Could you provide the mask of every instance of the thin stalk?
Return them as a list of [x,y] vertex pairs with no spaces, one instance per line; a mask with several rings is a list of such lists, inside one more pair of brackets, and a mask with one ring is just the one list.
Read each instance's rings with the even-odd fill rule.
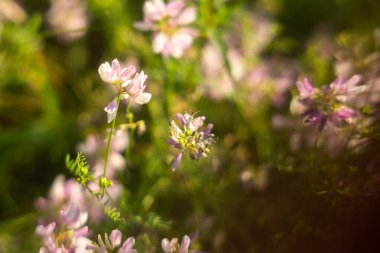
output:
[[121,97],[120,93],[117,98],[117,102],[116,115],[114,119],[113,120],[110,132],[109,134],[107,147],[105,159],[104,170],[103,176],[106,177],[107,167],[108,167],[108,163],[110,148],[111,141],[113,133],[115,126],[115,124],[117,116],[117,112],[119,107]]

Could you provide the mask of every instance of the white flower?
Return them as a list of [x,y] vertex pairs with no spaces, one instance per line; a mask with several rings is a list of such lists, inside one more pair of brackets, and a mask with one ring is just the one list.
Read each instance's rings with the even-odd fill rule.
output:
[[[114,59],[112,62],[112,66],[107,62],[101,64],[98,70],[100,76],[103,81],[107,83],[113,84],[116,88],[118,93],[119,99],[126,99],[130,98],[130,99],[138,104],[145,104],[149,102],[151,98],[151,93],[144,92],[146,86],[145,82],[147,78],[143,70],[139,73],[136,73],[136,68],[133,66],[129,66],[125,68],[121,68],[118,60]],[[107,113],[107,119],[108,123],[112,122],[115,118],[117,114],[118,106],[118,101],[115,97],[104,109]]]

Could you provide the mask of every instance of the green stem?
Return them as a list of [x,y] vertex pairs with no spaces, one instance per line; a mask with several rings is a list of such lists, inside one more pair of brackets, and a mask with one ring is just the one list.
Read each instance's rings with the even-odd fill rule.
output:
[[119,107],[121,97],[120,93],[117,98],[117,102],[116,115],[112,122],[112,124],[108,139],[107,149],[106,154],[104,167],[104,171],[103,176],[106,177],[107,167],[108,167],[108,163],[110,148],[111,141],[113,133],[115,126],[115,124],[117,116],[117,112]]

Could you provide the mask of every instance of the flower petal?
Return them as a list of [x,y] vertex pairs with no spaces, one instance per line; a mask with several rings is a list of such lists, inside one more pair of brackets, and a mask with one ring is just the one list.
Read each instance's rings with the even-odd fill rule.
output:
[[176,171],[179,166],[180,161],[181,161],[183,153],[182,155],[182,153],[178,153],[174,158],[172,162],[172,170],[175,171]]
[[189,236],[185,235],[182,240],[181,245],[179,251],[179,253],[187,253],[191,242],[191,240]]
[[116,99],[112,100],[104,109],[107,113],[107,122],[109,123],[113,121],[116,116],[117,112],[117,104]]
[[104,82],[112,82],[110,77],[111,75],[112,69],[109,63],[108,62],[104,62],[106,63],[101,64],[98,70],[99,74],[101,78]]
[[163,238],[165,239],[162,239],[161,244],[161,246],[164,252],[166,253],[170,253],[171,251],[170,243],[168,239],[167,238]]
[[156,33],[153,37],[153,50],[155,53],[159,53],[162,52],[169,40],[165,34],[160,32],[161,33]]
[[169,2],[166,6],[166,11],[168,16],[169,15],[173,17],[177,16],[181,12],[185,5],[184,1],[182,0],[176,0],[178,1],[173,1]]
[[113,229],[109,237],[110,240],[112,245],[114,248],[119,246],[121,243],[122,234],[121,233],[118,229]]
[[196,10],[194,7],[188,7],[181,13],[177,20],[177,24],[182,25],[186,25],[192,23],[194,21],[195,21],[197,15]]
[[134,98],[135,102],[139,104],[145,104],[149,102],[151,98],[151,93],[141,93],[141,94]]
[[300,97],[303,98],[308,98],[315,94],[316,90],[311,84],[308,80],[307,78],[306,78],[301,81],[299,81],[297,82],[297,86],[299,93]]

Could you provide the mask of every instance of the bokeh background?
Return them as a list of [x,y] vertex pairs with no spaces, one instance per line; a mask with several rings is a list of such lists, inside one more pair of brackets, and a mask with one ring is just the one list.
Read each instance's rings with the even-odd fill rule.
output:
[[[128,165],[118,176],[124,190],[119,203],[128,221],[123,227],[105,219],[93,223],[93,234],[109,231],[117,225],[125,233],[136,237],[139,252],[161,252],[160,239],[198,233],[192,248],[207,252],[378,252],[380,170],[379,123],[378,119],[380,83],[380,2],[375,0],[322,0],[316,1],[294,0],[212,0],[186,1],[198,8],[198,18],[194,24],[200,35],[181,59],[165,58],[152,52],[150,34],[133,28],[133,23],[143,19],[143,1],[137,0],[18,0],[0,0],[0,252],[36,252],[41,244],[34,234],[37,219],[42,215],[35,208],[36,198],[47,195],[53,181],[60,174],[72,177],[65,167],[64,159],[67,153],[74,155],[90,135],[106,136],[106,115],[103,109],[115,92],[100,80],[97,70],[101,63],[117,58],[123,63],[136,65],[148,75],[148,89],[153,99],[146,105],[132,107],[136,120],[145,120],[146,132],[135,136]],[[325,130],[318,146],[312,144],[316,129],[303,125],[301,118],[290,111],[292,99],[297,92],[295,84],[301,77],[309,77],[316,85],[329,84],[338,76],[347,77],[360,73],[373,88],[360,104],[361,113],[372,116],[371,126],[364,129],[362,134],[370,139],[347,146],[341,130]],[[194,161],[184,158],[175,174],[169,169],[173,151],[166,143],[169,121],[178,112],[197,112],[215,125],[213,131],[217,138],[211,158]]]

